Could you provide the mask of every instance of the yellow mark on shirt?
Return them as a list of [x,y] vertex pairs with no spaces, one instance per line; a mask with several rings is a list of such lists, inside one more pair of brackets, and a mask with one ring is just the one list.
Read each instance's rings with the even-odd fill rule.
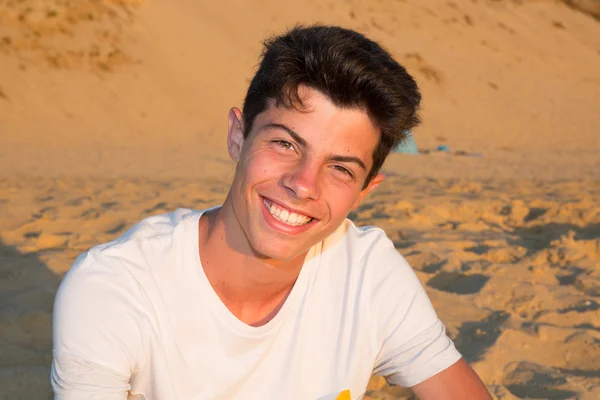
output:
[[348,390],[343,390],[336,398],[336,400],[352,400],[350,395],[350,391]]

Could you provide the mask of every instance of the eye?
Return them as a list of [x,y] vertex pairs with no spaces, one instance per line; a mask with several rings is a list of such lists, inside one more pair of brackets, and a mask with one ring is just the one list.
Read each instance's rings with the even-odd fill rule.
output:
[[283,140],[274,140],[273,143],[274,143],[286,150],[294,150],[294,148],[293,144],[287,141]]
[[338,165],[334,165],[333,167],[335,170],[340,172],[352,178],[354,178],[354,175],[346,168],[342,166]]

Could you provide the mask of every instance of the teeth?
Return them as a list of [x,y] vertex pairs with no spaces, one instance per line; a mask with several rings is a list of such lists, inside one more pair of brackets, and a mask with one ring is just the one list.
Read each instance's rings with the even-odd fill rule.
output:
[[264,200],[265,207],[267,208],[273,217],[279,221],[287,224],[293,226],[298,226],[303,225],[311,221],[312,218],[286,210],[287,209],[282,209],[273,204],[270,204],[268,201]]
[[286,210],[283,210],[279,215],[282,221],[288,222],[288,218],[290,213]]
[[290,224],[296,224],[298,215],[293,213],[288,217],[288,221],[286,221]]

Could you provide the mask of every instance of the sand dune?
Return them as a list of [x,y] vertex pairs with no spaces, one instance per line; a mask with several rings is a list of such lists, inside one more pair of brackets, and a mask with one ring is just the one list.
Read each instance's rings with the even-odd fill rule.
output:
[[[195,177],[215,170],[204,166],[206,157],[211,164],[228,163],[222,142],[228,107],[239,105],[256,62],[262,38],[298,23],[335,23],[359,29],[383,43],[417,78],[424,94],[423,126],[414,133],[421,148],[432,148],[442,142],[457,150],[482,153],[481,170],[496,170],[498,162],[511,165],[504,173],[516,176],[531,170],[545,178],[597,177],[598,165],[596,132],[600,122],[600,114],[592,111],[600,99],[600,27],[596,20],[557,1],[446,1],[396,2],[327,1],[285,2],[265,0],[251,3],[225,0],[216,7],[213,2],[183,0],[148,4],[125,0],[42,2],[4,0],[0,5],[0,130],[0,171],[29,175],[64,176]],[[418,167],[430,177],[440,172],[426,163]]]
[[[51,349],[50,325],[53,297],[61,278],[78,254],[94,245],[115,238],[141,218],[181,207],[202,208],[221,203],[233,171],[224,146],[227,109],[240,104],[259,52],[261,38],[297,23],[334,23],[356,28],[382,42],[415,76],[423,90],[423,126],[414,131],[419,148],[428,151],[444,143],[451,152],[430,151],[417,156],[392,154],[385,167],[387,181],[350,216],[360,224],[382,226],[417,272],[454,341],[497,398],[600,399],[600,142],[597,137],[600,126],[600,27],[597,1],[390,1],[325,1],[288,2],[262,0],[251,3],[226,0],[218,2],[184,0],[149,3],[131,0],[0,1],[0,399],[50,399],[48,378]],[[381,378],[372,379],[367,399],[410,398],[406,389],[387,387]]]

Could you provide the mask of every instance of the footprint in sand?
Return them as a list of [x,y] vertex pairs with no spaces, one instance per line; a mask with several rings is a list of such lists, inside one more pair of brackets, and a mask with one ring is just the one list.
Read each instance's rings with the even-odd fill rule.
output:
[[575,398],[579,393],[568,389],[566,376],[558,369],[530,362],[514,362],[508,364],[506,368],[507,372],[502,382],[505,387],[513,394],[521,398],[552,399],[562,399]]
[[486,353],[488,349],[494,345],[502,333],[502,325],[510,318],[510,314],[500,311],[494,311],[487,317],[481,320],[464,322],[458,329],[458,333],[454,339],[454,342],[457,348],[465,358],[470,363],[479,361]]
[[450,272],[442,271],[428,281],[427,284],[430,287],[447,292],[464,295],[478,293],[483,288],[490,278],[488,276],[481,274],[463,274],[456,272]]
[[415,251],[404,256],[406,259],[413,268],[420,270],[426,273],[432,274],[437,272],[447,264],[448,260],[447,258],[443,258],[435,253],[429,252],[425,252]]
[[576,332],[565,339],[564,344],[565,350],[563,354],[565,362],[565,367],[561,370],[568,374],[585,377],[600,377],[600,340],[587,332]]

